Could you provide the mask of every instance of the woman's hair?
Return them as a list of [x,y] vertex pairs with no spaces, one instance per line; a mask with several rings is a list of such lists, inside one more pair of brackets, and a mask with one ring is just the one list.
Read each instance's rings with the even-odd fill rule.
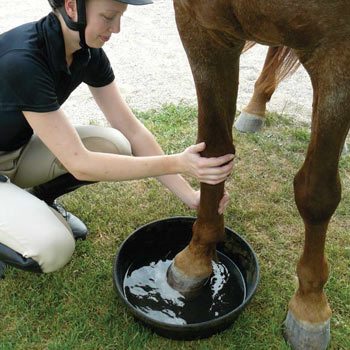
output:
[[53,10],[56,10],[64,5],[64,0],[48,0],[49,3]]

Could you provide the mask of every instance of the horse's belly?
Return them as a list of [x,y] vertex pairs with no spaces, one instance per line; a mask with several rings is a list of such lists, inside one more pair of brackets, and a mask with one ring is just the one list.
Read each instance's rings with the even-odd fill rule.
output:
[[[337,36],[337,30],[342,37],[349,30],[350,14],[350,3],[344,0],[312,0],[308,1],[302,0],[287,1],[281,0],[179,0],[187,5],[192,11],[197,19],[204,27],[226,33],[234,39],[250,40],[269,45],[284,45],[297,49],[301,49],[318,45],[324,38]],[[340,26],[340,21],[346,25]]]

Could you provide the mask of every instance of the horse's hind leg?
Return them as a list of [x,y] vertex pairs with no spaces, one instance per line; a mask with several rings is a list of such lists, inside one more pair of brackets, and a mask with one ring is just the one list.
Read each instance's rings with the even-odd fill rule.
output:
[[[242,111],[234,125],[236,129],[242,132],[257,132],[262,128],[265,122],[266,105],[270,100],[276,88],[276,70],[269,69],[271,61],[278,51],[279,47],[269,47],[262,72],[255,83],[253,95],[248,104]],[[270,84],[265,84],[266,80],[268,80]]]
[[254,93],[247,106],[242,111],[234,125],[236,129],[242,132],[258,132],[263,126],[266,119],[266,107],[279,83],[289,75],[293,74],[300,65],[297,58],[291,49],[283,46],[278,47],[269,47],[264,64],[263,69],[254,86]]
[[[232,143],[232,126],[235,114],[238,83],[239,55],[245,43],[241,40],[234,45],[225,41],[226,39],[209,32],[197,23],[196,19],[191,17],[187,9],[183,7],[181,1],[174,0],[174,4],[178,29],[190,63],[196,87],[198,100],[198,142],[206,142],[206,148],[202,155],[209,157],[214,157],[229,153],[234,153],[234,147]],[[212,271],[212,262],[216,257],[216,244],[224,239],[224,225],[223,216],[218,214],[218,206],[223,194],[224,183],[215,186],[211,185],[201,184],[201,197],[198,216],[193,228],[193,237],[189,245],[175,257],[174,263],[168,273],[168,280],[171,285],[180,291],[187,292],[193,290],[209,277]]]
[[327,227],[332,216],[340,200],[341,188],[338,170],[339,157],[350,125],[350,54],[343,50],[319,50],[304,61],[304,66],[310,75],[314,90],[313,112],[311,138],[304,164],[295,177],[294,184],[295,198],[297,206],[305,226],[305,238],[304,249],[297,267],[297,273],[299,281],[298,289],[289,304],[289,310],[285,326],[284,334],[293,349],[302,350],[321,350],[326,349],[329,339],[329,329],[331,313],[323,288],[328,278],[328,264],[324,252]]

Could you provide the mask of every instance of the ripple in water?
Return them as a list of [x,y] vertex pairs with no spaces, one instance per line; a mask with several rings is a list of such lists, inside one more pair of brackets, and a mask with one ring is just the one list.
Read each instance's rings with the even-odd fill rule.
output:
[[219,263],[213,262],[213,273],[209,281],[203,288],[199,296],[193,300],[188,300],[181,294],[168,285],[166,276],[168,268],[173,260],[168,260],[146,261],[134,263],[130,265],[124,279],[124,294],[128,301],[138,310],[155,320],[165,323],[183,325],[209,321],[224,315],[238,307],[245,300],[246,294],[246,290],[243,277],[237,266],[229,259],[224,255],[218,252]]

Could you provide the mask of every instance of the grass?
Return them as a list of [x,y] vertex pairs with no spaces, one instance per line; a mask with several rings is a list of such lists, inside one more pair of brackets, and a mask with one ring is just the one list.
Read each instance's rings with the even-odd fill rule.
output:
[[[303,226],[294,202],[292,182],[295,173],[302,164],[309,136],[308,125],[294,122],[287,117],[270,114],[265,128],[260,134],[241,134],[234,131],[234,136],[237,153],[235,169],[226,186],[232,199],[225,216],[226,224],[247,239],[257,253],[261,270],[261,280],[255,297],[231,328],[208,339],[187,342],[170,340],[156,335],[135,321],[117,297],[112,282],[112,266],[115,255],[122,241],[139,226],[154,220],[177,215],[196,215],[153,179],[117,183],[101,183],[88,186],[63,197],[66,208],[84,220],[90,231],[90,236],[86,241],[78,243],[72,261],[64,268],[52,274],[42,275],[31,274],[15,269],[8,269],[5,280],[0,281],[0,350],[156,350],[160,349],[189,350],[244,350],[248,349],[289,350],[281,335],[281,328],[289,301],[295,289],[295,267],[303,245]],[[326,250],[331,267],[329,280],[325,288],[333,312],[330,350],[350,349],[350,246],[349,225],[350,203],[350,155],[341,159],[340,170],[343,186],[342,201],[333,217],[328,233]],[[163,109],[136,114],[151,129],[167,153],[178,152],[196,141],[196,110],[183,105],[167,105]],[[196,188],[197,183],[190,180]]]

